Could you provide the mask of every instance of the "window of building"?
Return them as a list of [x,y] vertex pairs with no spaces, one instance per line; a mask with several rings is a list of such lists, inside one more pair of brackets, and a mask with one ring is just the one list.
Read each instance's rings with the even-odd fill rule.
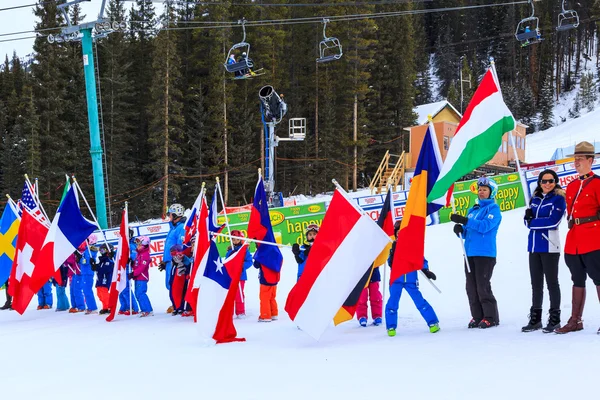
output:
[[448,151],[447,150],[449,149],[450,141],[448,137],[444,136],[443,140],[444,142],[444,150]]

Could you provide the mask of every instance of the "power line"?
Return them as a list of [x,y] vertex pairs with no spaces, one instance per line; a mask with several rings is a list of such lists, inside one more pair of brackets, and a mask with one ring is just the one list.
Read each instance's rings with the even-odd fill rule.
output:
[[45,1],[40,3],[36,3],[24,5],[15,6],[4,8],[0,8],[0,12],[2,11],[6,11],[11,10],[25,8],[30,7],[34,7],[40,5],[44,5],[52,3],[56,3],[56,0],[53,0],[49,1]]
[[[398,5],[412,3],[423,3],[437,1],[435,0],[390,0],[366,1],[351,2],[329,3],[248,3],[234,3],[196,2],[181,0],[169,0],[169,4],[187,5],[196,6],[224,6],[247,7],[284,7],[288,8],[293,7],[324,7],[347,6],[365,6],[388,5]],[[165,3],[165,0],[151,0],[152,3]],[[122,0],[125,2],[135,2],[138,0]]]

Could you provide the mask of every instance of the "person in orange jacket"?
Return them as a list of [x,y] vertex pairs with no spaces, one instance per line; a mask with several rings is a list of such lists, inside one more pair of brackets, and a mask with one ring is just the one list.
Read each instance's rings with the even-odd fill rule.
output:
[[573,283],[572,294],[572,314],[566,325],[555,330],[556,333],[563,334],[583,329],[582,317],[586,294],[586,280],[588,275],[593,280],[600,300],[600,239],[600,186],[600,177],[592,171],[595,155],[595,145],[584,141],[576,145],[574,155],[574,165],[580,178],[569,182],[566,190],[567,216],[569,230],[567,234],[565,246],[565,261],[570,271]]
[[260,316],[257,322],[270,322],[278,319],[278,307],[276,299],[276,295],[277,283],[269,283],[264,277],[263,268],[266,268],[256,261],[254,261],[254,267],[259,269],[260,297]]

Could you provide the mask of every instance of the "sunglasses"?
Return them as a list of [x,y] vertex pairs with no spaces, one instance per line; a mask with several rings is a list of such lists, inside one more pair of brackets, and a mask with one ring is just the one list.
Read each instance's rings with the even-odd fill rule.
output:
[[550,184],[555,183],[555,180],[553,179],[542,179],[541,182],[541,184]]

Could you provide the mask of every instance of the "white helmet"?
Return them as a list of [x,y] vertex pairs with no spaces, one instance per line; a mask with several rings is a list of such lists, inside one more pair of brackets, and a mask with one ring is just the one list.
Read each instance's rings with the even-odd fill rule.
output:
[[184,208],[181,204],[179,204],[175,203],[177,204],[172,204],[169,208],[168,212],[169,214],[173,214],[177,217],[183,217],[185,209]]

